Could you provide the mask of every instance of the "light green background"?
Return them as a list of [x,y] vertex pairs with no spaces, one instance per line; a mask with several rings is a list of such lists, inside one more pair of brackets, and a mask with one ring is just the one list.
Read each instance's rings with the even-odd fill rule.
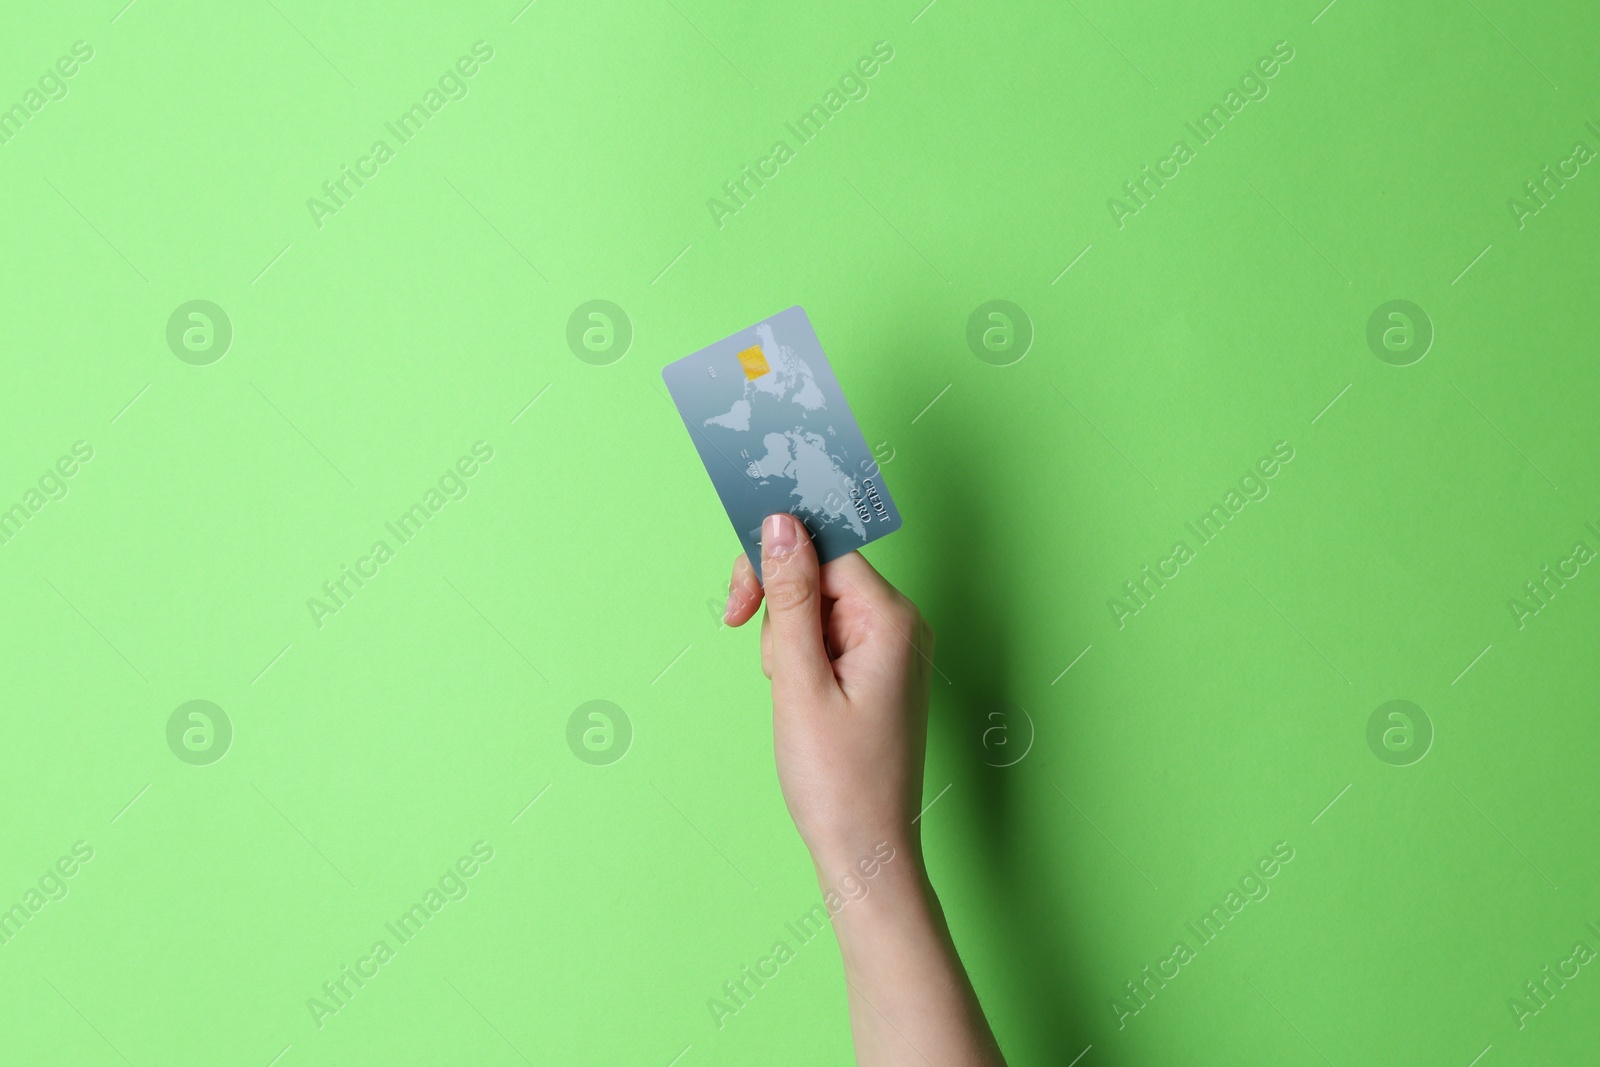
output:
[[[1595,346],[1600,169],[1587,165],[1520,229],[1507,201],[1581,142],[1600,150],[1595,11],[1581,3],[1263,4],[712,3],[346,4],[105,0],[0,14],[0,104],[19,100],[80,39],[95,55],[0,151],[0,506],[11,506],[79,439],[95,457],[0,550],[4,739],[0,752],[0,909],[17,902],[79,840],[95,855],[0,951],[0,1026],[7,1062],[93,1064],[820,1064],[851,1057],[836,946],[813,941],[720,1030],[706,1003],[819,898],[776,786],[756,631],[719,628],[706,601],[722,596],[736,541],[657,376],[662,365],[794,302],[810,312],[906,521],[868,554],[939,630],[924,838],[957,941],[1012,1064],[1578,1064],[1600,1045],[1600,966],[1586,966],[1520,1029],[1508,1002],[1600,925],[1595,836],[1600,575],[1588,566],[1520,629],[1508,603],[1600,526]],[[1281,440],[1294,461],[1123,628],[1107,603]],[[495,457],[320,630],[305,605],[480,439]],[[481,39],[495,57],[321,229],[305,204]],[[320,1030],[306,1004],[480,839],[495,857]],[[1121,1030],[1111,1001],[1281,840],[1296,858]],[[1295,58],[1120,230],[1106,205],[1281,40]],[[1367,316],[1391,298],[1419,303],[1437,332],[1425,359],[1394,368],[1366,347]],[[967,350],[967,316],[991,298],[1019,304],[1037,332],[1025,359],[995,368]],[[1366,747],[1367,717],[1397,697],[1422,706],[1437,734],[1420,763],[1389,767]],[[596,297],[625,308],[636,336],[620,362],[594,367],[566,348],[567,316]],[[191,367],[166,347],[168,315],[193,298],[224,307],[235,338],[219,363]],[[591,698],[622,706],[635,735],[621,762],[591,767],[566,747],[567,717]],[[223,760],[191,767],[166,747],[168,715],[192,698],[219,704],[235,728]],[[785,129],[880,40],[895,54],[810,145]],[[706,201],[781,138],[796,157],[719,229]],[[1003,700],[1025,708],[1037,733],[1026,759],[1002,770],[979,740]]]

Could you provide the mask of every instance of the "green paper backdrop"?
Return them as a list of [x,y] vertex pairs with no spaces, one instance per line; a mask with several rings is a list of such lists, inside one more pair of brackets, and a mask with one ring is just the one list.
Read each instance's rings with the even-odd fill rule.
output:
[[[923,836],[956,940],[1012,1064],[1590,1064],[1600,1041],[1600,865],[1595,848],[1600,549],[1595,298],[1600,277],[1600,15],[1582,3],[1046,4],[514,0],[442,4],[69,0],[0,14],[0,311],[0,594],[6,609],[0,811],[0,1032],[6,1062],[87,1064],[819,1064],[851,1061],[837,946],[790,932],[820,895],[777,788],[756,632],[717,622],[736,540],[658,377],[661,366],[793,303],[809,311],[906,521],[867,554],[939,630]],[[783,941],[794,955],[720,1016],[712,1001]]]

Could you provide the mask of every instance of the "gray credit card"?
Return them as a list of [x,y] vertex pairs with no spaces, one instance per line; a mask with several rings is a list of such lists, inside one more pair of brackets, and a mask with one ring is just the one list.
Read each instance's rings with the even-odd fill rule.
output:
[[811,534],[821,563],[837,558],[899,528],[902,521],[804,310],[796,305],[663,368],[662,376],[751,562],[759,573],[761,526],[766,515],[784,511],[799,517]]

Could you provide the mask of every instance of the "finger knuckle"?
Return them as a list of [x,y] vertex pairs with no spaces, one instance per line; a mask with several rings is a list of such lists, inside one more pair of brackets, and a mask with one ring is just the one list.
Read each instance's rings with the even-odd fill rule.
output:
[[917,634],[920,630],[922,623],[920,612],[912,602],[903,599],[892,607],[890,611],[890,617],[897,629],[909,636]]
[[812,582],[798,578],[769,582],[764,593],[770,609],[779,613],[786,613],[796,611],[807,606],[815,595],[815,587]]

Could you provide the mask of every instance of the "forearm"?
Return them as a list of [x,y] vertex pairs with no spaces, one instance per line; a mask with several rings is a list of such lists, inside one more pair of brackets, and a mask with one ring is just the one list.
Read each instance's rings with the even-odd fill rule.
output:
[[[914,847],[901,845],[869,882],[866,894],[842,907],[832,922],[843,958],[852,1028],[858,1063],[864,1067],[897,1067],[901,1064],[940,1067],[1003,1067],[1004,1061],[953,945],[942,910]],[[821,860],[817,863],[819,880],[825,892],[838,886],[847,876],[862,877],[850,864]]]

